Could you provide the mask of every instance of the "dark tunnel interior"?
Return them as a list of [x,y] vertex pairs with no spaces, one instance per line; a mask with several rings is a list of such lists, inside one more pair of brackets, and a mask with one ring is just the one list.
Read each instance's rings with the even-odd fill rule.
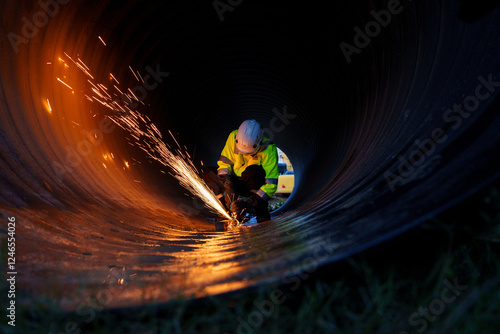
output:
[[[496,179],[499,173],[500,12],[496,1],[442,1],[340,1],[332,5],[241,0],[223,1],[116,1],[44,0],[34,3],[1,1],[0,182],[1,235],[6,237],[8,216],[17,219],[17,248],[20,285],[34,298],[47,296],[69,309],[105,282],[111,290],[127,285],[127,292],[111,299],[108,308],[164,302],[181,295],[196,298],[289,278],[291,266],[319,266],[331,263],[396,236]],[[295,173],[295,188],[285,205],[273,213],[273,219],[260,225],[216,232],[211,216],[170,176],[167,168],[149,159],[137,146],[129,145],[130,134],[105,121],[115,112],[91,99],[93,83],[101,83],[108,92],[128,89],[141,95],[135,109],[157,126],[165,141],[174,146],[169,130],[190,155],[196,166],[215,164],[229,132],[246,119],[256,119],[264,126],[267,136],[290,157]]]

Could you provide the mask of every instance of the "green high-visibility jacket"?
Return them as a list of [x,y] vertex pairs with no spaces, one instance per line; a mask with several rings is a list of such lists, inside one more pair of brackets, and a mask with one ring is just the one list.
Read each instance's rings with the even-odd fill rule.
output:
[[236,146],[236,136],[237,130],[233,130],[230,134],[222,151],[218,164],[218,175],[230,174],[234,174],[239,177],[248,166],[253,165],[261,165],[266,173],[265,179],[266,183],[257,191],[258,195],[265,200],[269,199],[273,196],[277,189],[278,179],[279,174],[278,167],[278,157],[276,145],[271,142],[268,138],[263,137],[261,146],[257,152],[252,154],[244,154],[239,151]]

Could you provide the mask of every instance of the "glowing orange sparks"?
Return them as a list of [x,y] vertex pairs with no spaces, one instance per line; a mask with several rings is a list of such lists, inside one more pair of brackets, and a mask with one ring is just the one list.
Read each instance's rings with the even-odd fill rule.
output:
[[120,84],[120,82],[116,79],[112,73],[110,73],[110,78],[111,78],[118,84]]
[[[159,130],[146,115],[142,115],[137,111],[129,108],[127,101],[113,101],[105,86],[101,84],[94,84],[91,80],[87,80],[92,86],[91,90],[94,94],[87,96],[88,100],[96,101],[117,113],[108,117],[116,124],[129,133],[136,140],[135,144],[145,152],[147,153],[149,157],[159,162],[163,165],[171,168],[172,173],[169,173],[177,179],[181,185],[191,193],[204,201],[207,208],[214,213],[228,220],[233,225],[239,225],[238,221],[228,213],[221,203],[212,191],[201,178],[196,168],[191,160],[186,148],[183,149],[169,130],[169,132],[177,145],[176,154],[172,153],[167,146],[162,140],[162,136]],[[78,65],[83,64],[77,67],[93,79],[89,72],[88,67],[78,58],[79,63],[75,62],[65,53],[68,58]],[[134,70],[129,66],[130,70],[138,82],[140,80]],[[104,160],[108,161],[110,155],[114,159],[113,153],[103,155]],[[132,94],[132,98],[138,99],[130,88],[126,90]],[[118,80],[110,73],[110,77],[119,84]],[[71,89],[71,87],[58,78],[56,79]],[[120,89],[114,84],[114,88],[121,93]],[[129,163],[125,161],[125,166],[129,168]],[[128,94],[124,94],[128,98],[132,101]],[[107,168],[104,162],[102,167]],[[133,182],[140,183],[139,179]],[[126,108],[127,112],[119,112],[125,110]],[[141,162],[134,159],[137,163]]]
[[106,45],[106,44],[102,38],[100,37],[102,36],[98,36],[98,39],[102,42],[105,47]]
[[74,89],[59,78],[56,79],[70,89],[72,90]]
[[86,71],[90,71],[89,67],[79,58],[77,60],[88,70]]
[[[182,152],[178,151],[179,155],[174,155],[152,128],[151,124],[144,122],[149,131],[142,130],[137,122],[131,120],[134,118],[138,118],[142,119],[137,112],[133,111],[128,115],[111,116],[110,119],[123,129],[137,136],[142,138],[142,142],[137,144],[141,149],[147,153],[150,157],[164,165],[169,167],[174,171],[171,175],[175,177],[183,187],[190,191],[194,195],[202,199],[209,210],[233,222],[237,225],[239,223],[233,219],[225,209],[212,191],[199,176],[196,169],[193,164]],[[173,134],[169,131],[176,143],[180,147]]]
[[133,74],[137,81],[139,81],[139,80],[137,76],[131,66],[129,66],[129,68]]

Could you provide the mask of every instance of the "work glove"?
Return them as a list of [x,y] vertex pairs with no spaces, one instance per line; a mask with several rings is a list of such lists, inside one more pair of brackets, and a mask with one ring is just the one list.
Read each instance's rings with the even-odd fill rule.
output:
[[229,189],[233,189],[233,183],[229,175],[225,174],[223,175],[219,175],[219,179],[223,186],[224,190]]
[[231,203],[230,208],[231,213],[235,214],[237,219],[239,219],[243,217],[247,212],[252,212],[253,210],[253,204],[248,200],[243,200],[239,199]]
[[256,213],[256,209],[261,207],[263,204],[267,209],[267,202],[260,197],[256,194],[252,194],[249,198],[245,200],[237,200],[232,203],[230,209],[232,213],[236,213],[237,217],[239,218],[243,217],[247,213]]

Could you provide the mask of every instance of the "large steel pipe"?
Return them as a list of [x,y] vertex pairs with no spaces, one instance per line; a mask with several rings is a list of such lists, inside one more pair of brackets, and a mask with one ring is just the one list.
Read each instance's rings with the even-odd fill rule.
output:
[[[1,2],[0,179],[2,242],[7,242],[8,218],[15,218],[17,286],[31,298],[47,296],[75,310],[89,294],[97,297],[107,307],[163,302],[180,295],[194,297],[221,293],[272,280],[294,285],[297,271],[310,271],[396,236],[498,177],[500,62],[500,11],[484,2],[414,1],[341,1],[333,7],[302,3],[253,1],[125,1],[42,0],[38,2],[10,1]],[[290,157],[295,169],[295,190],[269,223],[217,233],[200,202],[187,196],[167,168],[147,158],[128,134],[106,120],[112,111],[89,98],[93,87],[89,81],[102,84],[112,91],[131,89],[139,98],[136,108],[158,126],[166,141],[175,146],[169,130],[197,164],[215,165],[228,133],[249,117],[264,124],[267,135]]]

